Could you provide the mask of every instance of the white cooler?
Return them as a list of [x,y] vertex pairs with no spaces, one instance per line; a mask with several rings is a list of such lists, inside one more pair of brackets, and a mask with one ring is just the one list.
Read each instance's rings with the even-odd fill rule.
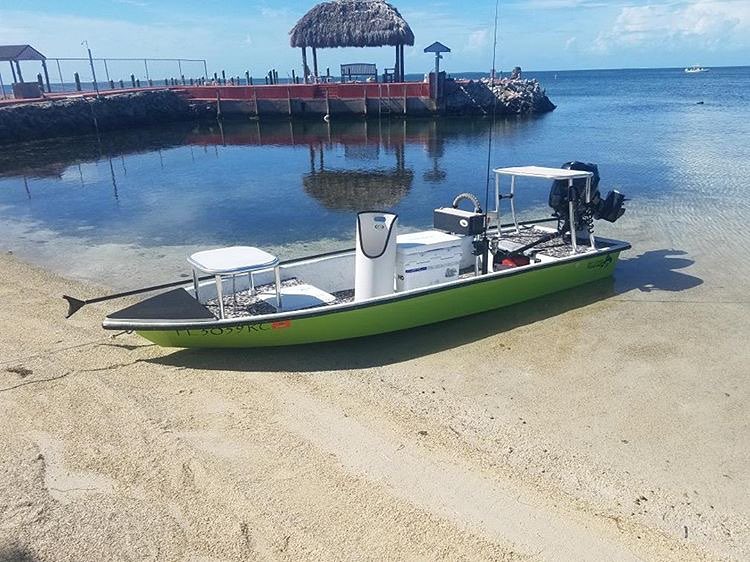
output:
[[396,265],[396,290],[401,291],[430,286],[458,279],[459,269],[462,257],[462,242],[461,237],[434,230],[398,235],[397,240]]

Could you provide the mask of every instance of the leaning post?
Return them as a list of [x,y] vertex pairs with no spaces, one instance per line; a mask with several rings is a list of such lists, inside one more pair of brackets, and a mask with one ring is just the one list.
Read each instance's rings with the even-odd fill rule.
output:
[[303,74],[303,81],[306,85],[308,83],[307,70],[307,58],[306,47],[303,46],[301,49],[302,49]]

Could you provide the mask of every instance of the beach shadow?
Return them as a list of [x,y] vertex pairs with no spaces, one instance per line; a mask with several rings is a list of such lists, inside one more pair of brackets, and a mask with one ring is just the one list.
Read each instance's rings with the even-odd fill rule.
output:
[[34,555],[24,547],[4,547],[0,546],[0,562],[36,562],[40,559]]
[[693,288],[704,283],[701,278],[679,271],[696,263],[687,257],[687,252],[681,250],[665,249],[648,251],[632,258],[623,258],[619,261],[615,275],[615,292],[618,294],[637,289],[642,292],[650,292],[656,290],[672,292],[678,292]]
[[145,360],[151,363],[205,370],[239,371],[298,372],[332,371],[367,368],[392,364],[450,349],[564,313],[613,296],[615,292],[612,277],[501,309],[398,332],[342,341],[273,348],[243,349],[186,349],[164,356]]

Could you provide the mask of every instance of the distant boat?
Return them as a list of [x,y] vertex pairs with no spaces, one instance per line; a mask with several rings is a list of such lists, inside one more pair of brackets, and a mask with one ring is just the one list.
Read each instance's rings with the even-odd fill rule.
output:
[[699,73],[708,72],[710,69],[702,67],[698,65],[691,65],[693,66],[686,67],[684,70],[685,73]]

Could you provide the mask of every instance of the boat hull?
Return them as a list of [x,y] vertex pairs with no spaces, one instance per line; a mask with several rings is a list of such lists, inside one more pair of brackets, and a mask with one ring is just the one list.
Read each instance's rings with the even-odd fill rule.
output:
[[509,271],[502,274],[478,277],[464,283],[456,283],[430,291],[337,308],[311,310],[309,314],[277,317],[271,321],[251,320],[230,324],[217,322],[185,327],[137,330],[139,335],[161,346],[189,348],[247,348],[291,345],[347,339],[403,330],[504,307],[567,289],[606,277],[612,274],[621,250],[627,248],[619,248],[612,251],[516,272]]

